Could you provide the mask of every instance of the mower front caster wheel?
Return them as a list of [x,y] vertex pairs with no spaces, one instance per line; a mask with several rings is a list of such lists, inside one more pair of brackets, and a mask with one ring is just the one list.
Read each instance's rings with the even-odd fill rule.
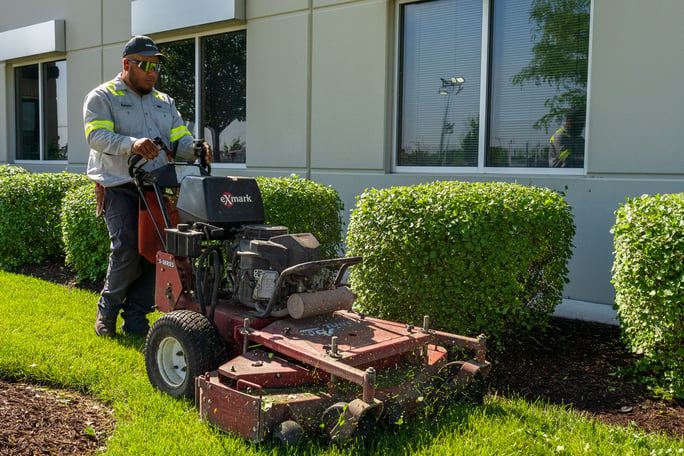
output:
[[291,420],[282,422],[278,425],[273,434],[274,439],[280,443],[283,447],[296,447],[300,442],[304,434],[304,430],[300,424]]
[[218,331],[207,317],[197,312],[186,310],[171,311],[160,317],[150,328],[145,345],[145,362],[148,378],[153,386],[173,397],[193,399],[195,392],[195,377],[217,368],[225,357],[225,347]]
[[373,413],[363,413],[353,425],[354,429],[350,436],[346,438],[341,438],[346,433],[342,431],[341,427],[349,425],[344,419],[343,416],[349,404],[345,402],[339,402],[330,406],[323,412],[322,419],[324,429],[329,438],[340,447],[349,446],[356,448],[361,448],[366,446],[371,441],[376,429],[376,419]]

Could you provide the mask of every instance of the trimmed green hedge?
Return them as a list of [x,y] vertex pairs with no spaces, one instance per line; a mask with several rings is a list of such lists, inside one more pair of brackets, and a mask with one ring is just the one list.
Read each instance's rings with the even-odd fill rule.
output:
[[351,269],[350,282],[358,296],[357,307],[365,313],[420,325],[424,315],[429,315],[434,326],[465,335],[484,333],[496,339],[545,327],[549,316],[561,301],[575,228],[570,209],[561,195],[551,190],[504,183],[470,183],[449,181],[379,190],[369,190],[360,196],[352,213],[347,237],[348,255],[362,255],[365,262]]
[[[321,242],[324,256],[336,256],[342,243],[342,225],[340,212],[343,206],[337,192],[333,189],[311,181],[295,177],[287,178],[257,178],[264,202],[267,223],[287,226],[291,233],[302,232],[312,232]],[[75,189],[66,196],[62,210],[62,233],[64,240],[67,263],[73,267],[79,279],[101,280],[105,277],[108,262],[109,248],[109,237],[104,219],[94,217],[96,202],[91,182],[86,187]]]
[[67,173],[47,173],[33,174],[20,172],[0,179],[0,269],[13,271],[26,264],[40,263],[51,257],[63,253],[63,248],[60,225],[60,212],[62,198],[69,190],[88,182],[86,176]]
[[265,209],[266,223],[287,226],[290,233],[311,233],[320,241],[324,257],[335,257],[339,255],[342,249],[342,225],[341,212],[344,208],[338,193],[335,189],[297,176],[293,176],[285,178],[257,177],[257,181],[263,197]]
[[17,166],[7,165],[0,165],[0,177],[10,177],[19,174],[31,174],[28,170]]
[[105,277],[108,265],[108,259],[110,248],[109,234],[104,217],[95,217],[96,207],[96,201],[94,193],[94,183],[89,183],[74,189],[67,193],[63,200],[61,212],[62,226],[62,235],[67,264],[71,265],[79,280],[100,280]]
[[616,292],[616,304],[624,341],[632,352],[644,356],[636,365],[643,370],[657,391],[666,396],[684,397],[684,194],[666,194],[628,199],[616,212],[616,221],[611,231],[614,235],[615,257],[613,267],[613,282]]

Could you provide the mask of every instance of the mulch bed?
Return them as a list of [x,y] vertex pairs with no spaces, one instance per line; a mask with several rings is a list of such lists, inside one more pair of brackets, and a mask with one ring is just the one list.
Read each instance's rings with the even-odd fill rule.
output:
[[[488,380],[489,391],[500,396],[512,396],[566,406],[604,423],[630,427],[648,432],[659,432],[680,439],[684,436],[684,402],[667,402],[656,397],[644,386],[623,373],[636,358],[626,350],[620,341],[620,329],[616,326],[552,317],[549,331],[536,337],[526,337],[514,343],[508,343],[505,351],[488,355],[494,366]],[[115,425],[112,412],[97,402],[72,392],[55,390],[22,384],[0,383],[0,455],[60,455],[65,456],[93,454],[105,444]],[[102,284],[90,282],[78,284],[70,270],[64,266],[62,258],[50,263],[25,268],[24,273],[71,287],[76,286],[98,292]]]
[[105,446],[107,437],[112,434],[115,424],[115,419],[110,409],[91,399],[74,392],[24,384],[0,382],[0,455],[32,455],[80,455],[93,454]]
[[620,330],[618,326],[558,318],[552,318],[547,333],[536,338],[525,338],[517,344],[510,344],[505,352],[493,355],[494,367],[489,378],[490,390],[501,395],[515,395],[531,401],[539,400],[559,405],[566,405],[577,411],[584,412],[602,422],[641,429],[648,432],[661,432],[680,439],[684,436],[684,401],[665,401],[657,397],[645,386],[629,375],[629,368],[637,357],[627,351],[620,340]]

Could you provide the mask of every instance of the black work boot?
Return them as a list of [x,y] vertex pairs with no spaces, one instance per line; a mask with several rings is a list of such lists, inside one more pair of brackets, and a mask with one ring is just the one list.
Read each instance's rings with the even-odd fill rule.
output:
[[98,307],[94,328],[95,332],[98,336],[103,337],[114,337],[116,333],[116,323],[117,317],[115,314],[112,318],[111,316],[106,317],[102,315]]

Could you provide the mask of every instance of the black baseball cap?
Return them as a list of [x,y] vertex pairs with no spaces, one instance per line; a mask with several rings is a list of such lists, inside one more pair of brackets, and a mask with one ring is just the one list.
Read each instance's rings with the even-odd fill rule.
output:
[[149,57],[154,56],[158,56],[162,62],[166,60],[166,57],[161,53],[156,45],[151,38],[143,35],[138,35],[131,38],[124,47],[123,53],[123,57],[133,54]]

